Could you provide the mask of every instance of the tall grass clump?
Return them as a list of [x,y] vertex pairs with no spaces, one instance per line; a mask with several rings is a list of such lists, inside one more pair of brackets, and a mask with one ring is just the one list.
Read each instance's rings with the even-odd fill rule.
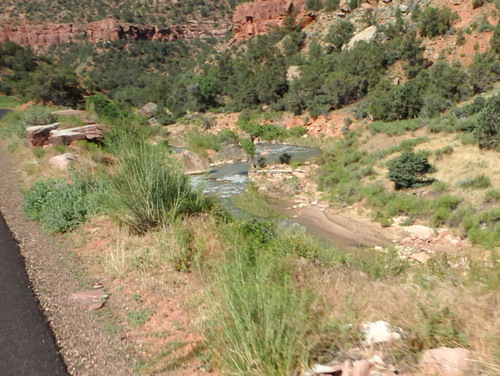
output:
[[162,144],[154,145],[142,138],[131,140],[124,136],[114,138],[111,148],[120,160],[115,173],[107,177],[106,192],[109,213],[118,223],[126,226],[136,233],[143,233],[155,227],[167,225],[169,221],[183,214],[198,212],[208,208],[211,204],[210,200],[203,197],[201,191],[192,188],[188,177],[184,175],[177,163],[168,156],[168,147]]
[[225,372],[237,375],[291,375],[307,362],[310,348],[308,339],[318,321],[315,317],[313,308],[314,298],[310,292],[299,288],[294,281],[292,265],[287,258],[269,251],[267,247],[272,241],[273,234],[267,226],[253,223],[241,227],[246,231],[251,227],[254,231],[249,236],[233,238],[231,249],[228,253],[226,262],[221,264],[216,285],[212,293],[213,311],[209,327],[209,343]]

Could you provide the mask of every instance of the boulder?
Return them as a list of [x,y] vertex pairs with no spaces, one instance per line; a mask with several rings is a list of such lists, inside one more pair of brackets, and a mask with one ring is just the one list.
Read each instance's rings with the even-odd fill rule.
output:
[[156,114],[158,107],[158,106],[156,103],[150,102],[145,105],[138,111],[142,114],[143,114],[149,118],[152,118]]
[[470,351],[462,348],[452,348],[442,347],[436,349],[428,350],[424,352],[421,362],[419,364],[419,368],[422,373],[426,375],[447,376],[456,376],[465,375],[468,367],[468,358],[470,355]]
[[365,338],[364,344],[369,345],[397,340],[401,340],[401,334],[396,331],[393,331],[389,323],[382,320],[375,322],[366,322],[362,324],[362,330],[364,334]]
[[420,239],[426,241],[434,238],[434,229],[431,228],[426,226],[420,225],[411,225],[413,226],[408,226],[404,228],[405,232],[407,232],[413,240]]
[[199,174],[211,171],[210,170],[210,164],[208,159],[200,155],[190,151],[185,150],[180,153],[179,157],[183,164],[184,168],[184,172],[187,174]]
[[61,170],[65,170],[69,169],[69,168],[76,159],[75,155],[71,153],[63,153],[65,154],[58,155],[53,157],[49,159],[49,165],[53,168]]
[[89,125],[85,126],[73,128],[68,129],[56,130],[51,131],[48,140],[51,145],[68,145],[74,141],[85,140],[93,141],[94,140],[102,139],[103,137],[101,128],[97,125]]
[[59,126],[59,122],[47,125],[41,125],[31,126],[27,127],[25,131],[26,137],[31,147],[43,146],[49,144],[49,137],[51,132],[56,130]]
[[369,27],[358,33],[354,35],[348,43],[343,48],[348,49],[346,50],[351,49],[354,45],[356,43],[360,41],[364,41],[369,42],[374,40],[377,34],[377,27],[375,26],[369,26]]

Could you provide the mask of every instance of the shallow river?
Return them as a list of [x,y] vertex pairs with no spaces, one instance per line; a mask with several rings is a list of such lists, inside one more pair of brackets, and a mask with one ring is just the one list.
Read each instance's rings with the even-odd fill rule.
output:
[[[215,194],[222,198],[227,198],[244,192],[248,183],[248,173],[250,164],[242,162],[237,162],[233,164],[214,166],[209,174],[192,176],[193,183],[197,185],[202,184],[204,193],[211,194]],[[260,157],[264,157],[268,164],[278,163],[280,155],[286,153],[291,156],[290,163],[299,162],[303,162],[310,158],[322,154],[319,149],[282,144],[257,144],[257,149],[255,157],[256,162]]]

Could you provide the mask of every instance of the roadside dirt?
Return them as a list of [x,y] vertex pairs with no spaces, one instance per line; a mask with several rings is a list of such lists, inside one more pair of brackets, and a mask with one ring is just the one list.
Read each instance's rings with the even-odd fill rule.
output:
[[92,288],[91,278],[80,265],[72,250],[67,248],[64,237],[51,238],[44,234],[36,223],[28,221],[22,209],[22,198],[21,191],[23,187],[20,177],[22,163],[7,150],[8,141],[0,138],[0,209],[20,246],[22,254],[26,260],[27,271],[34,290],[43,311],[53,329],[57,342],[70,373],[75,376],[84,375],[98,376],[103,375],[132,375],[134,358],[125,344],[115,336],[106,333],[104,327],[107,317],[105,308],[99,311],[90,311],[83,309],[70,299],[70,295],[75,292]]

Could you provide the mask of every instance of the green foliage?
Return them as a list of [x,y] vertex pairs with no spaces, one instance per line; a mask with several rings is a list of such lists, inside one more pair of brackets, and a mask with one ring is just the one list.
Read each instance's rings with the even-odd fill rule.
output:
[[392,160],[388,164],[389,173],[388,175],[389,179],[395,183],[396,189],[409,188],[431,182],[430,180],[424,180],[427,174],[430,173],[435,172],[435,168],[428,162],[427,156],[423,153],[403,152],[400,156]]
[[31,106],[25,111],[24,116],[25,120],[28,125],[44,125],[53,123],[57,120],[56,115],[52,114],[53,110],[52,108],[41,106]]
[[209,150],[219,151],[221,150],[220,139],[218,136],[210,133],[200,133],[188,132],[188,149],[199,154],[206,155],[206,150],[211,149]]
[[168,149],[164,144],[154,145],[142,139],[134,140],[128,137],[114,139],[114,149],[120,161],[114,174],[106,178],[106,199],[109,209],[109,213],[118,223],[126,226],[135,233],[142,233],[159,226],[166,226],[171,221],[183,214],[195,213],[208,209],[211,205],[211,200],[203,197],[202,193],[192,188],[187,177],[176,163],[168,157]]
[[490,178],[484,175],[479,175],[479,176],[472,178],[467,178],[459,182],[459,186],[462,188],[485,189],[491,186],[491,182]]
[[226,262],[222,263],[218,272],[217,285],[210,300],[213,307],[213,313],[209,329],[209,343],[225,372],[236,374],[269,375],[287,375],[297,371],[299,367],[307,362],[310,346],[308,336],[319,321],[312,308],[314,300],[311,293],[296,286],[288,258],[281,255],[275,256],[265,248],[269,237],[255,238],[255,230],[246,229],[243,225],[241,235],[232,240],[232,246]]
[[98,199],[101,193],[101,188],[93,181],[86,181],[75,175],[72,182],[68,182],[65,180],[51,180],[39,181],[32,186],[25,195],[24,209],[28,217],[33,220],[39,221],[46,230],[50,232],[67,232],[72,230],[102,209]]
[[500,201],[500,189],[490,189],[492,190],[488,190],[485,194],[485,198],[487,199],[487,201],[495,202]]
[[241,141],[241,146],[246,153],[249,159],[252,160],[253,160],[254,156],[255,156],[256,148],[254,144],[251,140],[245,139]]
[[252,141],[258,138],[262,140],[270,141],[275,140],[281,140],[286,139],[288,135],[287,131],[283,128],[272,124],[260,124],[256,121],[242,121],[238,121],[240,129],[249,134]]
[[341,49],[343,45],[347,43],[351,39],[354,34],[355,27],[352,23],[346,20],[339,20],[341,21],[331,24],[330,28],[326,37],[326,40],[330,43],[337,49]]
[[28,98],[47,104],[51,104],[76,108],[83,103],[83,95],[84,91],[80,85],[76,74],[66,67],[54,65],[43,64],[38,66],[36,70],[30,73],[28,77],[18,85],[18,90]]
[[131,325],[136,327],[141,326],[147,323],[151,317],[152,317],[153,313],[150,308],[142,308],[138,310],[132,310],[127,312],[127,320]]
[[409,120],[404,120],[389,122],[381,122],[379,121],[371,123],[368,127],[372,134],[380,133],[384,133],[390,136],[401,135],[405,134],[409,131],[413,131],[419,129],[423,126],[422,122],[416,119],[411,119]]
[[237,208],[250,215],[254,217],[268,219],[278,216],[276,212],[267,202],[265,196],[258,192],[257,186],[250,184],[246,191],[240,195],[236,195],[231,197],[231,201]]
[[468,75],[456,67],[452,67],[444,62],[439,62],[431,68],[421,72],[414,78],[402,85],[397,86],[391,84],[386,81],[382,81],[372,95],[369,110],[375,120],[391,121],[420,116],[428,118],[439,115],[439,113],[448,108],[455,102],[466,99],[473,92],[473,86]]
[[239,142],[239,138],[237,134],[233,131],[229,129],[224,129],[218,133],[217,136],[220,143],[233,144],[238,144]]
[[490,39],[490,43],[491,49],[496,55],[500,54],[500,24],[497,24],[497,25],[495,28],[492,38]]
[[416,324],[408,331],[412,333],[407,340],[409,350],[416,353],[426,349],[436,348],[440,346],[467,346],[467,339],[465,334],[463,333],[464,323],[460,322],[457,315],[448,307],[440,308],[436,306],[429,306],[419,305],[419,319]]
[[306,3],[306,9],[312,11],[319,11],[322,9],[323,5],[321,0],[307,0]]
[[340,0],[325,0],[324,3],[324,10],[330,12],[328,11],[332,11],[337,10],[340,3]]
[[500,208],[493,208],[493,209],[463,218],[463,225],[471,242],[474,244],[482,244],[488,247],[498,247],[500,244]]
[[488,99],[483,109],[479,114],[476,128],[474,134],[478,141],[480,148],[487,149],[497,149],[500,145],[500,95],[496,95]]
[[443,8],[443,9],[431,7],[426,7],[418,17],[418,22],[421,34],[423,36],[431,38],[444,34],[450,30],[454,21],[458,19],[458,16],[456,12],[452,12],[449,8]]

